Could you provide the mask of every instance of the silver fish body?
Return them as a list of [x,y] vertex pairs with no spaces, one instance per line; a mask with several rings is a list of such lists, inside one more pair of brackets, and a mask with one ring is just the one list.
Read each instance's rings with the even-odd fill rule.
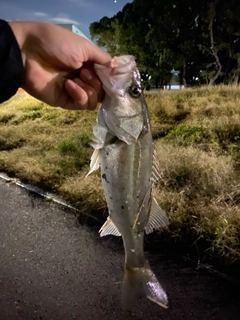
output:
[[[103,69],[96,68],[99,77],[105,86],[106,97],[98,113],[98,123],[94,129],[94,133],[97,139],[93,145],[95,149],[92,159],[90,173],[100,166],[102,183],[109,211],[109,217],[100,230],[100,235],[104,236],[110,234],[122,236],[125,252],[125,265],[123,291],[123,303],[125,307],[130,306],[137,296],[145,296],[166,309],[168,301],[166,294],[150,267],[144,255],[144,232],[149,233],[158,228],[168,226],[168,219],[154,198],[152,193],[155,183],[158,179],[160,174],[154,151],[147,104],[141,91],[140,76],[132,56],[114,58],[115,66]],[[120,77],[120,83],[112,81],[111,71],[116,80]],[[111,89],[117,83],[117,90]],[[108,72],[106,76],[103,71]],[[127,64],[127,68],[123,68]]]

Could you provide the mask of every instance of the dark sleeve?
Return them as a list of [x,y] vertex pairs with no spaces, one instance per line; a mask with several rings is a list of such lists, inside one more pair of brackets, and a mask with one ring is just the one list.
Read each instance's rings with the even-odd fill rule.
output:
[[16,93],[17,89],[23,84],[24,74],[24,68],[22,60],[21,52],[19,46],[12,30],[7,22],[3,20],[0,20],[0,103],[7,100]]

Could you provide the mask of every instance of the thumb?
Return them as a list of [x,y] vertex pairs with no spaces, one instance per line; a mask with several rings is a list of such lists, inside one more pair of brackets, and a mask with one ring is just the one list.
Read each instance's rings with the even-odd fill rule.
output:
[[86,43],[84,43],[84,48],[83,46],[84,54],[84,60],[85,62],[90,61],[94,63],[100,64],[102,65],[106,64],[111,60],[111,56],[106,52],[91,42],[89,40],[85,39]]

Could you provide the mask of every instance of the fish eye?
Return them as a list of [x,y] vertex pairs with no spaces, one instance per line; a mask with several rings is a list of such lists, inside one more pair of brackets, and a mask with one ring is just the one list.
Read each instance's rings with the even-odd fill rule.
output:
[[129,88],[129,92],[132,97],[137,98],[141,95],[141,88],[140,88],[136,86],[132,86]]

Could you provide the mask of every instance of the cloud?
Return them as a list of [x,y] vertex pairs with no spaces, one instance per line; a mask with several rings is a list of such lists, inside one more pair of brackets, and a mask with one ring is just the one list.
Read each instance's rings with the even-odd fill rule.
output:
[[50,22],[55,23],[71,24],[80,25],[80,23],[78,21],[71,19],[69,15],[63,13],[59,13],[56,17],[53,17],[47,20]]
[[41,12],[34,12],[33,14],[38,17],[43,18],[47,18],[48,16],[48,14]]
[[84,0],[68,0],[69,2],[75,4],[73,5],[77,5],[83,9],[89,9],[93,10],[98,8],[98,7],[93,1],[89,0],[88,1]]

